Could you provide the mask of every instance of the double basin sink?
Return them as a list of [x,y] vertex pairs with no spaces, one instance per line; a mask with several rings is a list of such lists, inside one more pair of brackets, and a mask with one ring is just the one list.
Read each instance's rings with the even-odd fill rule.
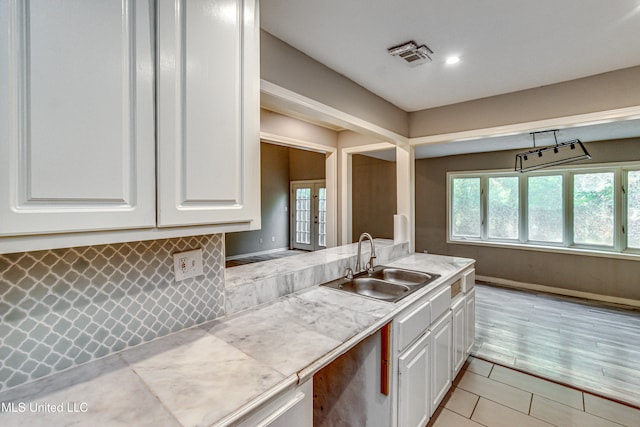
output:
[[385,301],[394,302],[398,301],[425,286],[441,276],[438,274],[427,273],[393,267],[383,266],[376,266],[371,273],[364,271],[357,274],[350,278],[345,277],[328,282],[321,285],[346,292],[352,293],[367,297]]

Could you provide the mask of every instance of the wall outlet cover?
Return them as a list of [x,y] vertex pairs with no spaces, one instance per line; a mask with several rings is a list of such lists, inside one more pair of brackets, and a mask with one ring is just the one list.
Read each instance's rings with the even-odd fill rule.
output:
[[202,249],[198,249],[189,251],[173,254],[174,262],[175,281],[179,281],[198,276],[203,275],[203,256]]

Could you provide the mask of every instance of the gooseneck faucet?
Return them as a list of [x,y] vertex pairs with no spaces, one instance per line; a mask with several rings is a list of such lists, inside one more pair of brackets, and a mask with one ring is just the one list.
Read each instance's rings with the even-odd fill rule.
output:
[[[358,249],[355,270],[356,274],[366,268],[370,273],[373,272],[373,264],[376,257],[375,244],[371,235],[365,232],[360,235],[358,243]],[[369,262],[362,267],[361,260],[361,246],[362,242],[365,238],[369,240],[371,249]]]

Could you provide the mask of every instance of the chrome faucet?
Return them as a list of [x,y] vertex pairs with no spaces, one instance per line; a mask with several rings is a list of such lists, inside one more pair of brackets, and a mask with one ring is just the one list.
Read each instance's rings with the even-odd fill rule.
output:
[[[366,268],[369,273],[373,273],[373,264],[376,257],[375,249],[375,245],[372,236],[368,233],[365,232],[360,235],[358,243],[357,260],[356,258],[355,272],[357,273]],[[371,248],[370,258],[368,263],[362,267],[361,260],[361,246],[362,242],[365,238],[369,239]]]

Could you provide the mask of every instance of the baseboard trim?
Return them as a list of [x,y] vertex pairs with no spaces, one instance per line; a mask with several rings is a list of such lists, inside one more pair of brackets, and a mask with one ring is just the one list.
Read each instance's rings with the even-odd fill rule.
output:
[[229,256],[224,259],[228,260],[235,260],[249,257],[254,256],[264,255],[274,253],[286,251],[290,250],[288,246],[283,248],[279,248],[268,250],[262,251],[246,254],[237,255],[233,256]]
[[640,300],[629,299],[592,293],[559,288],[543,285],[520,282],[506,279],[477,275],[475,280],[485,282],[492,283],[506,287],[536,291],[591,300],[623,305],[640,308]]

